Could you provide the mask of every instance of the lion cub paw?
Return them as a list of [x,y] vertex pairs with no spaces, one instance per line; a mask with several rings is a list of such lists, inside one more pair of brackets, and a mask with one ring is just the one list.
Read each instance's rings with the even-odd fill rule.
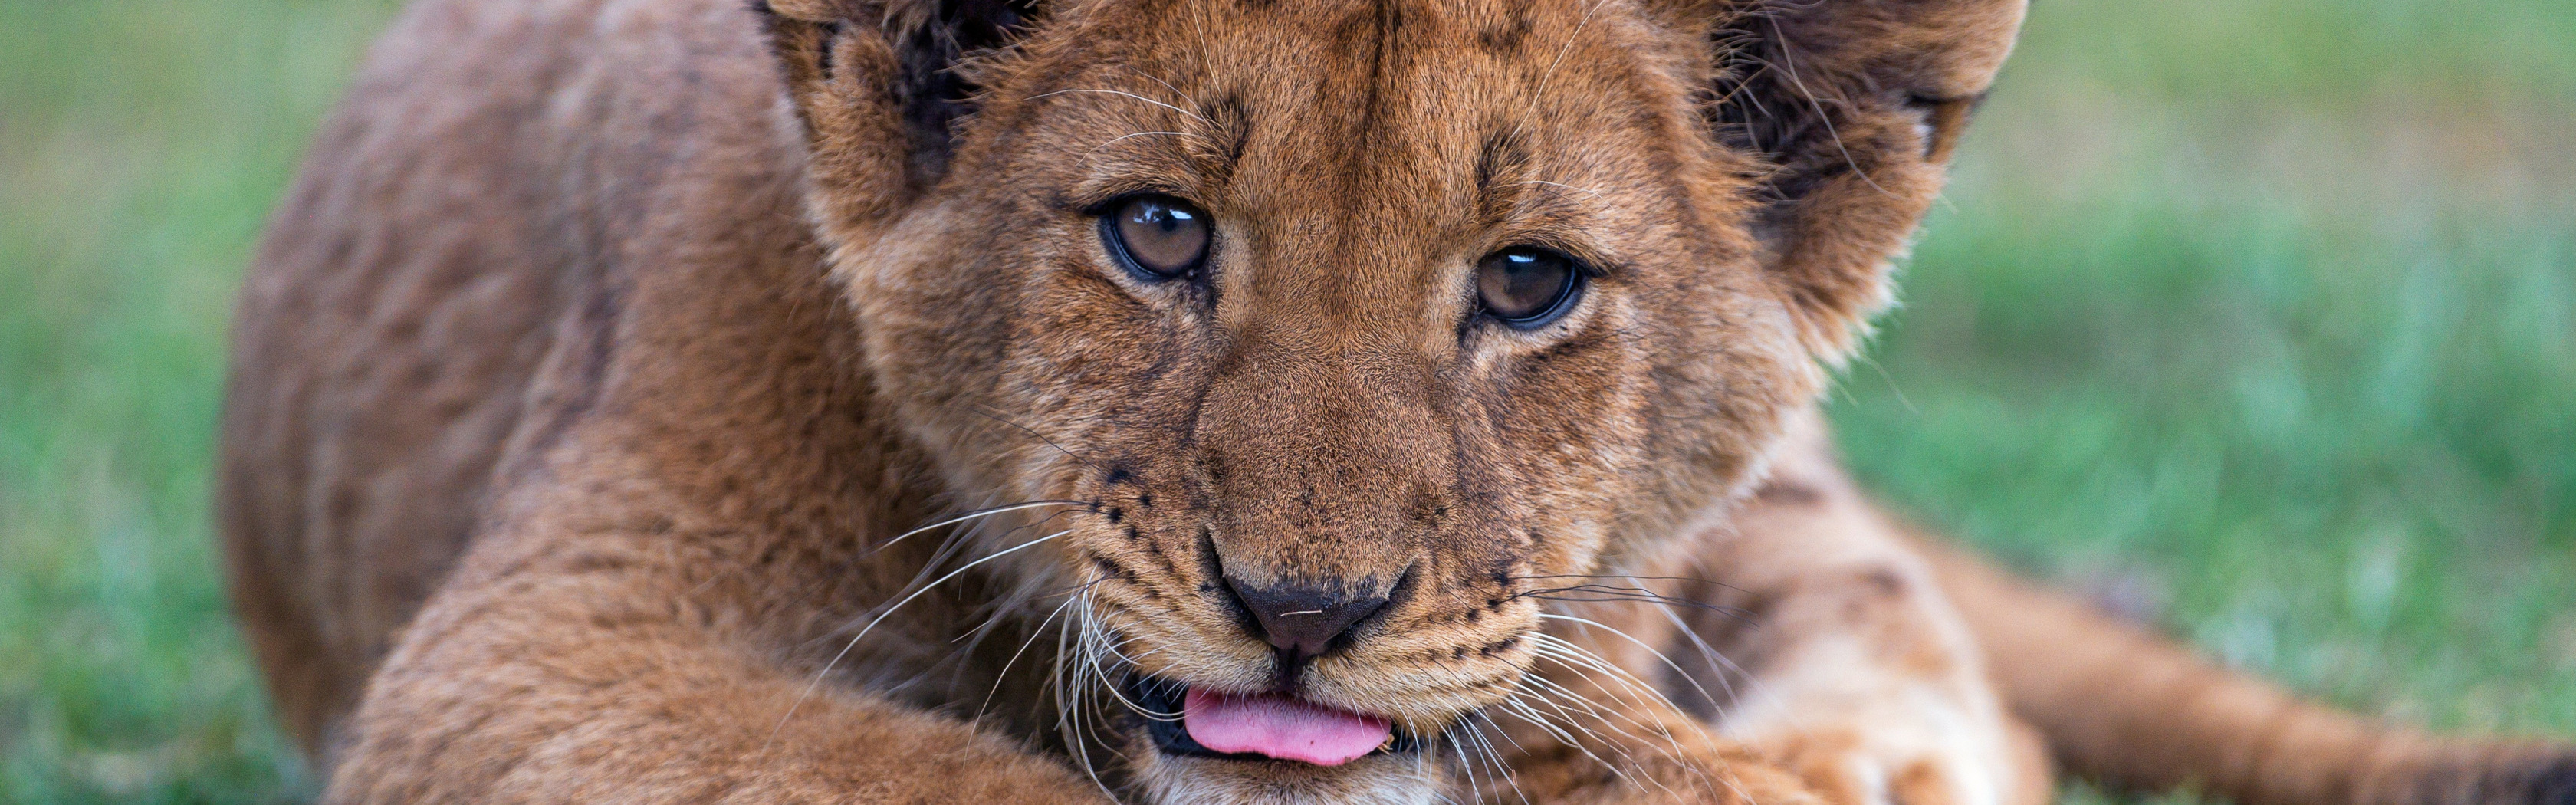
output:
[[2013,795],[2012,759],[1999,749],[1973,740],[1944,740],[1930,735],[1916,741],[1884,731],[1865,732],[1849,729],[1822,729],[1756,743],[1764,755],[1804,781],[1828,805],[2016,805],[2022,800]]
[[1816,795],[1800,777],[1749,753],[1710,751],[1613,760],[1579,755],[1525,769],[1514,775],[1517,791],[1488,792],[1487,802],[1542,802],[1551,805],[1834,805]]

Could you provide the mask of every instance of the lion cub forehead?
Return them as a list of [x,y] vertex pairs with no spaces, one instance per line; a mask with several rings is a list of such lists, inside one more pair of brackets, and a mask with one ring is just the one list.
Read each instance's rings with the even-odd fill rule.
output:
[[1323,189],[1325,176],[1362,183],[1397,178],[1471,184],[1500,168],[1556,173],[1511,178],[1594,184],[1625,168],[1606,145],[1625,138],[1631,158],[1691,139],[1705,46],[1698,38],[1646,23],[1628,0],[1217,0],[1191,3],[1096,3],[1046,33],[1005,93],[1043,104],[1107,186],[1141,175],[1182,180],[1188,190],[1206,183]]
[[1551,73],[1583,68],[1587,60],[1574,58],[1577,43],[1650,51],[1667,51],[1676,42],[1695,43],[1695,37],[1662,25],[1671,15],[1653,14],[1637,0],[1093,0],[1064,7],[1054,19],[1072,24],[1060,32],[1076,42],[1065,52],[1091,64],[1121,63],[1138,67],[1193,62],[1207,69],[1254,68],[1276,73],[1359,72],[1354,78],[1387,78],[1382,69],[1466,52],[1541,66]]

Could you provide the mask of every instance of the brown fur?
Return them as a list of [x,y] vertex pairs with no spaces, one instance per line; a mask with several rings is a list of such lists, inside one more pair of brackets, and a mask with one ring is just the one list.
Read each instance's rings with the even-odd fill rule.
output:
[[[246,292],[225,429],[224,500],[235,594],[286,721],[331,771],[331,801],[535,801],[1188,802],[1804,802],[1980,805],[2044,801],[2048,769],[2027,717],[2076,768],[2149,784],[2199,779],[2266,804],[2546,800],[2535,765],[2564,751],[2355,754],[2370,727],[2318,714],[2298,756],[2164,746],[2181,735],[2271,735],[2230,708],[2090,710],[2051,691],[2083,667],[2015,640],[2093,641],[2209,677],[2172,649],[2078,617],[1998,618],[1997,596],[2038,596],[1968,565],[1929,563],[1839,478],[1810,403],[1887,293],[1884,268],[1937,190],[1949,146],[2011,46],[2020,0],[1851,0],[1763,5],[1722,0],[1064,0],[1024,20],[1007,0],[427,0],[382,43],[277,218]],[[1249,692],[1292,677],[1306,697],[1384,714],[1433,745],[1330,768],[1162,755],[1113,695],[1129,673]],[[1102,201],[1146,190],[1189,197],[1218,222],[1205,279],[1145,284],[1109,265],[1091,223]],[[1486,251],[1527,242],[1564,249],[1603,269],[1566,320],[1524,333],[1474,318],[1469,267]],[[1392,599],[1338,650],[1291,674],[1229,607],[1226,584],[1311,586]],[[1026,503],[921,534],[911,530],[969,509]]]

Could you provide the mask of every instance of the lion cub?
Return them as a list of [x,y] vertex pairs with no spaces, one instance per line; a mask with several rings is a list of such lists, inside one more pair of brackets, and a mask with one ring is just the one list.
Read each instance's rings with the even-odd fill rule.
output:
[[2565,749],[2402,736],[2305,704],[1902,535],[1835,470],[1813,403],[1889,290],[1886,266],[1940,186],[1949,149],[2013,44],[2023,0],[421,0],[380,45],[278,214],[245,293],[224,434],[223,502],[235,596],[286,721],[329,773],[329,802],[1622,803],[2021,805],[2049,797],[2048,756],[2127,784],[2195,783],[2255,803],[2567,803],[2576,765]]

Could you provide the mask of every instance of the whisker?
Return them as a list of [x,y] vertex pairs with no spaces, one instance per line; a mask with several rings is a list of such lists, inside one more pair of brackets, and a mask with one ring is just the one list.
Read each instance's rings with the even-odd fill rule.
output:
[[1702,584],[1739,589],[1716,581],[1697,577],[1620,574],[1570,574],[1535,574],[1510,576],[1515,580],[1531,580],[1573,578],[1643,581],[1659,580],[1692,582]]
[[[1582,32],[1597,11],[1606,4],[1608,0],[1596,0],[1588,6],[1556,56],[1542,75],[1532,94],[1533,98],[1544,97],[1547,86],[1552,79],[1553,73],[1558,69],[1577,43]],[[1512,135],[1516,139],[1525,127],[1529,117],[1525,115],[1515,125]]]
[[1664,595],[1640,589],[1615,587],[1602,585],[1578,585],[1566,587],[1541,588],[1514,594],[1505,600],[1524,598],[1585,603],[1620,602],[1636,602],[1688,607],[1743,619],[1751,613],[1738,608]]
[[[1630,769],[1642,773],[1638,775],[1620,774],[1625,781],[1642,789],[1646,787],[1636,779],[1641,776],[1655,787],[1669,793],[1675,793],[1671,786],[1650,774],[1642,774],[1645,770],[1638,751],[1630,748],[1631,744],[1606,743],[1606,747],[1616,752]],[[1645,743],[1634,734],[1618,727],[1599,714],[1602,708],[1577,692],[1560,686],[1554,686],[1559,694],[1573,700],[1596,718],[1601,724],[1638,745]],[[1609,711],[1641,726],[1664,735],[1666,748],[1677,756],[1680,752],[1678,739],[1667,730],[1639,722],[1614,708]],[[1546,695],[1545,691],[1534,691],[1543,702],[1562,711],[1562,707]],[[1587,728],[1585,732],[1598,738],[1600,734]],[[1618,773],[1618,768],[1612,768],[1613,773]]]
[[[1696,629],[1688,627],[1667,605],[1662,612],[1694,645],[1703,659],[1719,672],[1719,682],[1728,695],[1726,702],[1735,701],[1740,693],[1734,689],[1733,678],[1742,677],[1757,685],[1759,680],[1709,644]],[[1546,574],[1513,577],[1522,580],[1568,578],[1595,579],[1619,579],[1639,582],[1640,586],[1632,589],[1643,590],[1642,580],[1660,580],[1688,582],[1742,591],[1740,587],[1699,577],[1614,574]],[[1724,614],[1743,623],[1758,626],[1751,618],[1752,613],[1741,608],[1721,607],[1693,601],[1695,607]],[[1672,604],[1680,603],[1671,597],[1657,594],[1660,603]],[[1704,697],[1708,694],[1690,675],[1684,674],[1685,679],[1693,681]],[[1722,704],[1713,697],[1708,697],[1713,704]]]
[[1836,130],[1820,99],[1806,87],[1797,72],[1794,62],[1795,56],[1790,51],[1790,45],[1776,17],[1765,18],[1774,33],[1773,41],[1778,43],[1782,65],[1792,85],[1805,97],[1817,116],[1817,120],[1824,128],[1851,171],[1874,189],[1885,195],[1896,195],[1874,181],[1852,156]]
[[[1563,709],[1549,695],[1562,696],[1620,737],[1641,746],[1650,743],[1646,739],[1619,726],[1615,721],[1624,720],[1638,727],[1658,734],[1667,749],[1678,749],[1678,738],[1661,725],[1651,724],[1638,720],[1623,709],[1608,707],[1575,690],[1542,678],[1532,678],[1533,683],[1546,686],[1533,691],[1553,706]],[[1548,658],[1561,665],[1572,667],[1570,663],[1558,658]]]
[[1540,693],[1564,697],[1594,716],[1602,720],[1604,725],[1630,739],[1639,737],[1609,722],[1616,720],[1623,720],[1639,728],[1660,733],[1669,745],[1677,739],[1663,725],[1647,723],[1620,709],[1610,708],[1571,688],[1541,677],[1535,677],[1530,680],[1541,687]]
[[[1679,712],[1679,708],[1659,691],[1649,686],[1626,670],[1610,663],[1582,647],[1544,633],[1538,633],[1534,646],[1543,648],[1539,656],[1560,664],[1572,662],[1600,670],[1631,693],[1642,694],[1655,702]],[[1660,734],[1666,738],[1667,746],[1679,751],[1679,736],[1673,734],[1668,725],[1651,725],[1640,722],[1620,711],[1613,710],[1632,723]],[[1668,658],[1621,630],[1594,622],[1584,621],[1589,626],[1596,626],[1638,644],[1676,669]],[[1549,685],[1580,702],[1588,702],[1588,697],[1542,678],[1532,678],[1533,682]],[[1690,765],[1691,774],[1705,785],[1708,781],[1706,770]],[[1583,619],[1567,616],[1550,616],[1543,613],[1542,617],[1558,617],[1579,621]],[[1576,656],[1567,657],[1566,652],[1575,652]],[[1724,783],[1732,788],[1734,784],[1729,780]],[[1627,734],[1613,725],[1609,725],[1614,729]],[[1618,693],[1604,689],[1603,693]]]
[[1533,639],[1533,649],[1581,664],[1584,669],[1596,671],[1630,691],[1644,694],[1649,701],[1671,706],[1669,700],[1640,678],[1590,651],[1572,643],[1552,636]]
[[917,534],[968,520],[1014,511],[1051,505],[1079,506],[1088,505],[1085,501],[1065,500],[1036,500],[1022,503],[976,510],[911,530],[891,538],[869,550],[871,555]]
[[1119,136],[1103,142],[1089,149],[1086,154],[1096,152],[1118,142],[1128,139],[1141,136],[1158,135],[1176,136],[1194,138],[1213,143],[1214,141],[1197,134],[1189,132],[1169,131],[1141,131]]
[[[1716,652],[1671,610],[1672,606],[1687,605],[1735,618],[1749,623],[1748,613],[1738,609],[1665,596],[1639,588],[1624,590],[1593,585],[1581,585],[1581,589],[1598,589],[1599,594],[1591,596],[1532,596],[1546,600],[1581,602],[1637,602],[1658,604],[1661,612],[1678,630],[1701,650],[1702,658],[1710,660],[1712,667],[1718,665]],[[1679,679],[1689,685],[1705,700],[1717,707],[1722,703],[1694,677],[1658,650],[1648,647],[1649,652],[1654,652]],[[1643,647],[1643,642],[1627,638]]]
[[1068,449],[1034,429],[1009,419],[986,407],[978,405],[972,408],[971,412],[1024,432],[1072,460],[1096,471],[1107,472],[1104,468],[1085,457]]
[[1051,91],[1030,96],[1030,101],[1059,95],[1077,93],[1095,93],[1126,97],[1168,109],[1214,127],[1214,122],[1205,117],[1175,105],[1121,90],[1088,88],[1075,88]]
[[1484,800],[1476,774],[1477,769],[1475,761],[1471,759],[1463,745],[1461,737],[1452,730],[1444,730],[1439,739],[1450,747],[1451,751],[1460,759],[1461,771],[1469,787],[1468,796],[1481,804]]
[[[1141,711],[1141,706],[1127,700],[1124,693],[1109,674],[1105,659],[1125,657],[1116,650],[1126,640],[1112,640],[1115,634],[1104,626],[1090,609],[1086,598],[1084,625],[1082,633],[1084,661],[1077,669],[1077,673],[1102,683],[1096,687],[1086,685],[1078,689],[1086,696],[1104,692],[1130,712]],[[1101,714],[1097,705],[1086,705],[1081,729],[1096,741],[1099,737]],[[1112,741],[1100,741],[1111,753],[1132,764],[1133,760],[1120,745]]]
[[[980,520],[962,530],[952,531],[935,549],[912,578],[901,589],[911,589],[915,586],[924,584],[971,544],[978,542],[982,533],[991,520]],[[1072,509],[1053,513],[1034,522],[1016,526],[998,536],[994,540],[1006,539],[1023,531],[1043,527]],[[1021,602],[997,600],[986,603],[985,608],[994,614],[986,620],[987,625],[998,622],[999,617],[1007,614]],[[971,631],[960,638],[974,640],[966,648],[951,651],[950,659],[961,658],[962,652],[980,644],[985,632]],[[1009,597],[1018,600],[1021,596],[1015,593]]]
[[1517,777],[1509,773],[1508,765],[1499,750],[1493,743],[1492,738],[1497,735],[1513,745],[1517,753],[1526,755],[1529,751],[1486,712],[1477,712],[1474,718],[1483,720],[1485,727],[1471,734],[1481,745],[1497,771],[1512,788],[1516,797],[1520,799],[1523,805],[1532,805],[1525,791],[1517,785]]
[[[1686,671],[1661,651],[1624,631],[1592,620],[1569,615],[1561,615],[1541,612],[1538,616],[1544,620],[1555,620],[1579,623],[1608,631],[1654,656],[1658,660],[1678,674],[1688,675]],[[1621,673],[1627,675],[1632,679],[1636,678],[1622,669]],[[1671,705],[1669,699],[1664,697],[1664,704]]]
[[[1054,686],[1059,706],[1058,714],[1059,734],[1066,742],[1068,749],[1080,763],[1087,777],[1113,802],[1119,798],[1102,779],[1090,753],[1084,716],[1087,686],[1072,685],[1065,672],[1068,658],[1077,653],[1071,650],[1079,645],[1078,641],[1097,626],[1090,612],[1090,592],[1086,590],[1065,629],[1059,632],[1059,645]],[[1087,657],[1072,657],[1077,676],[1081,664],[1092,660]]]
[[[1633,777],[1619,764],[1614,764],[1598,755],[1583,741],[1579,740],[1571,733],[1548,720],[1546,716],[1516,696],[1507,701],[1506,712],[1538,728],[1566,746],[1572,747],[1623,781],[1633,785],[1637,785]],[[1600,735],[1580,725],[1573,725],[1577,729],[1581,729],[1590,737],[1599,740]],[[1607,741],[1601,741],[1605,748],[1611,746]]]
[[1727,699],[1721,701],[1709,695],[1708,691],[1690,675],[1685,674],[1684,678],[1710,703],[1712,713],[1721,713],[1727,706],[1735,701],[1736,693],[1733,687],[1732,676],[1726,669],[1734,664],[1728,661],[1693,628],[1676,613],[1666,609],[1661,612],[1675,628],[1697,648],[1702,659],[1708,663],[1722,689],[1728,694]]
[[[1587,650],[1565,641],[1550,638],[1534,642],[1534,653],[1541,658],[1578,672],[1594,672],[1616,684],[1617,688],[1599,688],[1601,693],[1620,697],[1631,702],[1639,700],[1675,711],[1679,710],[1663,693]],[[1605,712],[1659,735],[1667,747],[1678,750],[1679,740],[1665,724],[1652,724],[1638,720],[1623,708],[1606,708],[1579,692],[1541,677],[1533,676],[1527,682],[1551,687],[1599,717]],[[1643,740],[1612,722],[1610,718],[1603,716],[1604,725],[1633,741]]]
[[1197,101],[1187,93],[1182,91],[1164,79],[1142,71],[1131,71],[1138,75],[1156,83],[1164,88],[1177,98],[1198,105]]
[[[1462,768],[1468,778],[1470,793],[1480,804],[1490,802],[1476,778],[1476,769],[1481,765],[1499,793],[1501,785],[1509,785],[1518,799],[1528,805],[1528,799],[1509,772],[1508,765],[1486,734],[1487,729],[1499,729],[1486,714],[1478,711],[1444,731],[1444,736],[1458,754]],[[1479,728],[1474,722],[1481,718],[1487,727]]]
[[[1015,614],[1023,614],[1024,610],[1020,606],[1014,605],[1007,606],[997,603],[988,607],[995,612],[986,618],[976,629],[951,639],[952,643],[965,640],[976,631],[988,630],[998,624],[1002,618]],[[1068,595],[1085,590],[1101,580],[1095,580],[1083,584],[1030,594],[1024,597],[1031,600],[1052,598],[1059,595]],[[1061,610],[1064,606],[1060,604],[1056,609]]]
[[1077,603],[1080,596],[1088,594],[1090,588],[1100,580],[1096,580],[1080,586],[1067,596],[1064,602],[1056,607],[1032,629],[1030,635],[1006,662],[996,674],[994,684],[978,707],[973,721],[980,721],[1001,686],[1006,683],[1009,671],[1020,657],[1046,632],[1048,625],[1055,622]]
[[945,575],[899,600],[873,619],[847,642],[815,675],[809,684],[793,702],[763,746],[764,752],[805,700],[811,697],[831,670],[869,633],[886,618],[913,600],[955,577],[975,567],[1035,545],[1053,540],[1074,532],[1068,529],[1015,546],[975,560]]

